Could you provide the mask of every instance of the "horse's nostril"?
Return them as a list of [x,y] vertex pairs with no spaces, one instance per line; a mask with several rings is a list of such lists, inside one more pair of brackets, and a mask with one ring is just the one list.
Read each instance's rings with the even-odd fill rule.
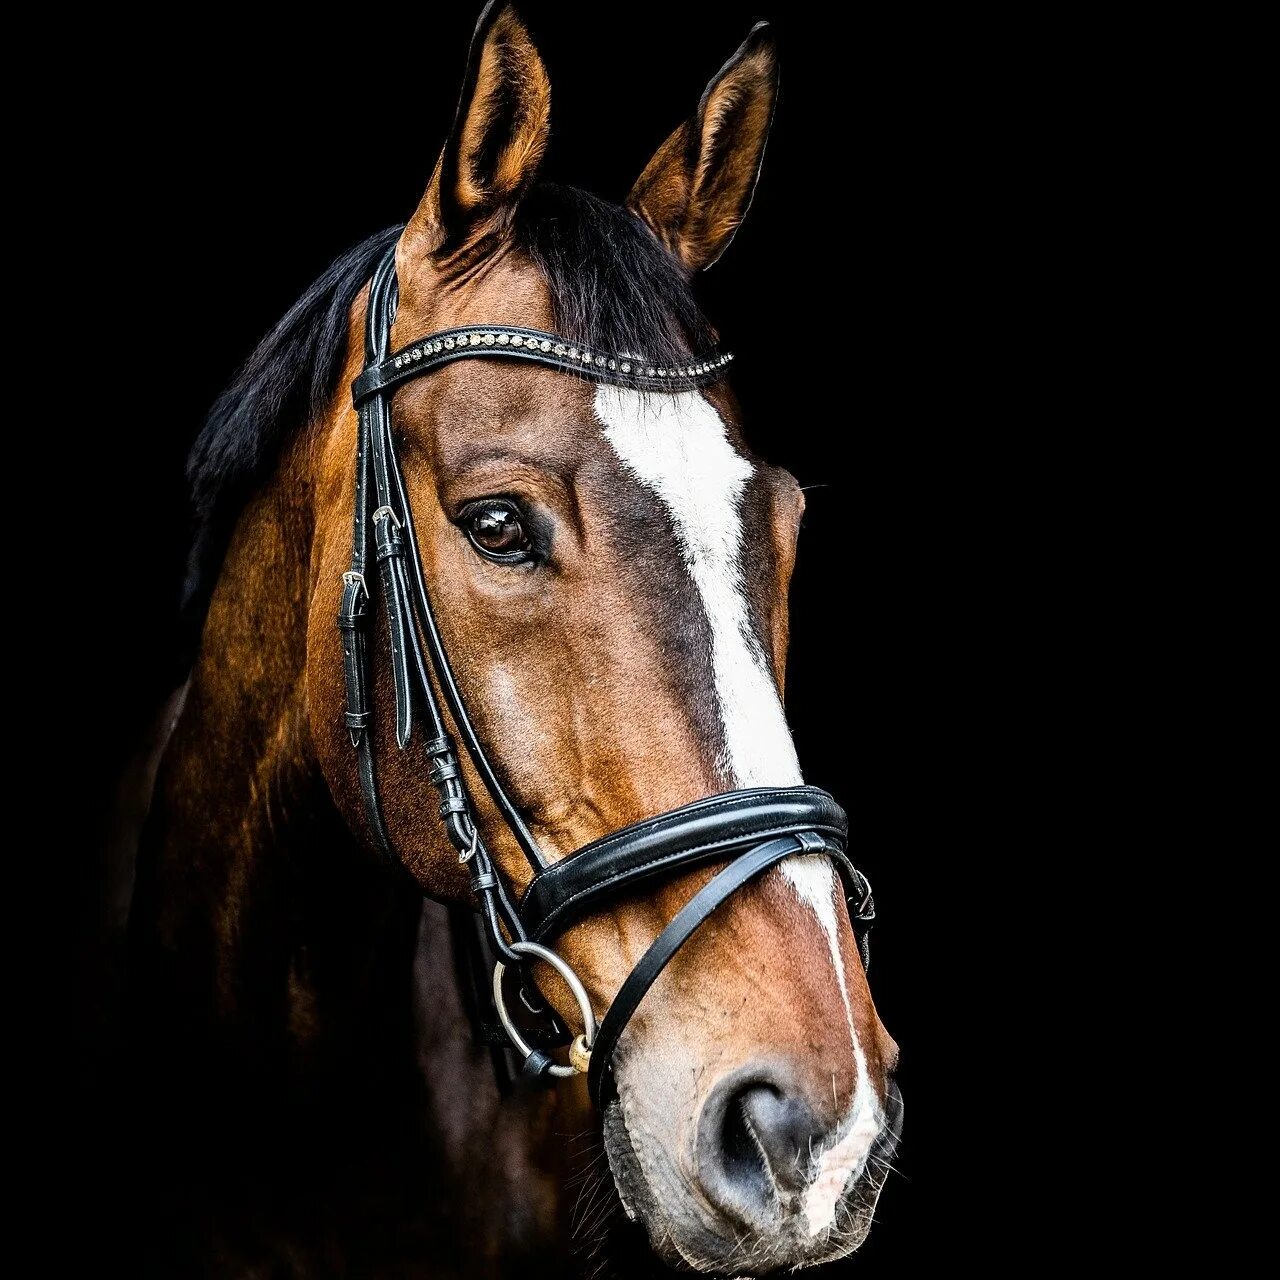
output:
[[739,1094],[730,1100],[725,1109],[721,1140],[721,1154],[724,1172],[730,1181],[736,1185],[745,1187],[758,1180],[764,1190],[768,1189],[769,1172],[767,1159],[748,1115],[745,1096]]
[[773,1180],[780,1191],[793,1192],[801,1190],[807,1185],[812,1144],[819,1143],[826,1133],[824,1127],[801,1097],[793,1093],[785,1093],[770,1085],[750,1086],[742,1092],[740,1106],[748,1133],[757,1142]]
[[827,1132],[798,1091],[789,1090],[772,1081],[741,1077],[720,1082],[707,1104],[699,1130],[699,1172],[706,1192],[723,1207],[756,1227],[775,1210],[777,1200],[805,1190],[810,1175],[811,1153],[820,1146]]

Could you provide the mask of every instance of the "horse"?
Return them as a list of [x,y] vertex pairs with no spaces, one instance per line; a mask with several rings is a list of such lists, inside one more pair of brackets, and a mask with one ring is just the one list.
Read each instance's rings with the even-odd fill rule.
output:
[[[534,875],[512,826],[522,824],[543,866],[567,865],[586,846],[718,796],[799,788],[802,776],[783,710],[789,583],[805,499],[793,477],[751,453],[720,361],[699,361],[718,339],[693,296],[692,279],[722,255],[751,204],[779,89],[776,38],[761,22],[711,80],[694,112],[655,153],[622,206],[538,178],[551,120],[549,75],[516,11],[492,0],[476,25],[455,120],[413,216],[340,256],[267,337],[212,409],[188,464],[199,528],[190,563],[187,609],[200,637],[161,759],[138,863],[130,923],[130,1013],[140,1104],[150,1112],[147,1264],[155,1274],[530,1275],[595,1265],[634,1275],[662,1266],[726,1277],[813,1266],[848,1255],[865,1239],[901,1126],[896,1046],[876,1014],[834,849],[804,843],[741,884],[650,976],[608,1062],[609,1092],[593,1097],[570,1065],[554,1090],[527,1082],[483,1035],[486,991],[475,975],[475,894],[526,896]],[[396,648],[373,656],[367,710],[351,711],[344,614],[364,426],[349,390],[367,371],[378,272],[393,267],[398,296],[388,346],[405,351],[424,334],[558,334],[567,352],[610,352],[674,383],[655,391],[565,371],[542,358],[456,359],[384,393],[413,525],[381,519],[378,555],[407,529],[456,681],[496,780],[472,751],[434,761],[431,790],[406,724]],[[544,963],[529,965],[523,1024],[540,1011],[591,1056],[592,1010],[608,1010],[651,948],[726,866],[715,856],[633,885],[554,932],[556,952],[584,996]],[[440,817],[467,804],[475,820],[461,850]],[[373,811],[353,744],[363,736],[378,772]],[[487,936],[507,954],[512,920]],[[381,158],[415,149],[410,129]],[[529,1052],[543,1077],[559,1058]],[[450,702],[448,732],[466,735]]]

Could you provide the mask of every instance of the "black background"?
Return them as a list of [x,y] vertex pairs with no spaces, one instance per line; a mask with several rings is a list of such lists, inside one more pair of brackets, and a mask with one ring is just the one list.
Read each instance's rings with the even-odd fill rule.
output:
[[[761,15],[777,24],[782,52],[782,95],[754,206],[733,247],[700,284],[706,309],[738,356],[734,378],[752,445],[796,474],[809,493],[793,596],[788,705],[807,779],[835,791],[853,816],[856,860],[873,879],[879,911],[872,985],[884,1021],[901,1045],[906,1117],[900,1163],[855,1270],[866,1277],[962,1250],[975,1188],[969,1162],[989,1123],[966,1084],[978,1052],[965,1005],[965,892],[956,880],[957,838],[977,775],[982,696],[970,657],[989,643],[983,630],[985,499],[970,479],[983,468],[980,400],[964,394],[974,369],[981,254],[970,236],[986,174],[973,110],[984,90],[945,74],[947,31],[890,30],[865,16],[816,20],[797,6],[650,3],[642,10],[529,2],[520,6],[552,76],[553,135],[543,174],[620,201],[656,147],[694,109],[705,83]],[[418,200],[451,117],[477,4],[379,11],[375,35],[358,10],[334,27],[269,36],[250,27],[199,31],[200,57],[118,60],[90,93],[73,225],[84,257],[70,268],[91,282],[89,314],[67,314],[68,332],[94,326],[99,429],[83,432],[84,461],[68,479],[84,540],[77,583],[85,609],[108,621],[76,655],[80,745],[92,761],[86,864],[75,872],[77,1083],[89,1099],[111,1053],[120,898],[113,829],[119,778],[171,679],[187,521],[182,463],[205,410],[259,338],[340,250],[407,216]],[[121,566],[128,564],[127,608],[121,608]]]

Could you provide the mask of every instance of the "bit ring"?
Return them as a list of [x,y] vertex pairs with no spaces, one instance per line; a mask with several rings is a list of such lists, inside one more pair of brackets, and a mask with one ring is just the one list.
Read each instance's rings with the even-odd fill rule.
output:
[[[552,966],[565,981],[578,1004],[582,1015],[584,1028],[580,1046],[576,1040],[570,1055],[574,1065],[553,1064],[549,1069],[550,1074],[559,1078],[567,1078],[586,1072],[596,1033],[596,1019],[583,984],[571,967],[553,951],[536,943],[525,941],[514,941],[508,944],[511,951],[541,960]],[[503,1027],[518,1052],[526,1059],[533,1051],[512,1021],[508,1012],[503,991],[504,963],[497,962],[493,977],[493,997],[496,1010]]]

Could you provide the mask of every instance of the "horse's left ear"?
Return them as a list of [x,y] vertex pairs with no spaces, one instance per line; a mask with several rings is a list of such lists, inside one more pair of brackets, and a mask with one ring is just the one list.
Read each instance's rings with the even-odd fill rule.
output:
[[449,256],[503,232],[512,212],[535,176],[549,134],[550,86],[547,73],[527,30],[510,4],[491,0],[480,15],[470,48],[467,69],[455,120],[423,198],[403,234],[400,250],[412,257]]
[[706,88],[695,115],[675,131],[656,153],[628,195],[627,204],[690,271],[704,269],[716,261],[732,239],[751,202],[772,119],[778,88],[778,63],[775,38],[769,23],[759,22]]

